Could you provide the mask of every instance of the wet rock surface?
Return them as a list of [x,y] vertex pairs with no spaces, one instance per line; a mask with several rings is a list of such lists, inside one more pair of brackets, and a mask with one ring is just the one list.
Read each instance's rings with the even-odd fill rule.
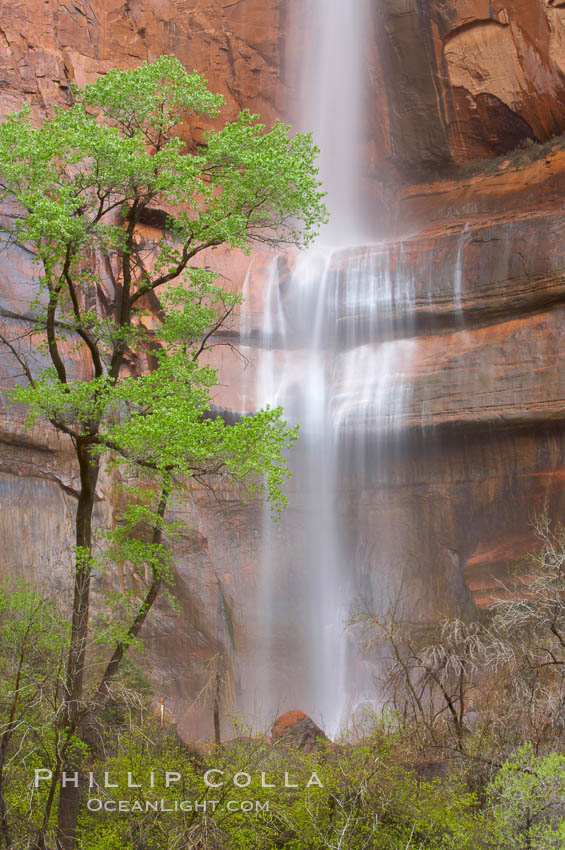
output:
[[394,141],[394,158],[409,171],[423,162],[461,161],[505,153],[528,139],[543,142],[565,130],[565,85],[562,77],[565,64],[565,7],[543,0],[427,0],[385,0],[373,6],[377,29],[380,33],[379,45],[388,107],[387,116]]
[[318,746],[325,741],[327,741],[327,737],[314,721],[303,712],[299,710],[289,710],[275,720],[272,728],[271,737],[272,743],[295,748],[311,753]]

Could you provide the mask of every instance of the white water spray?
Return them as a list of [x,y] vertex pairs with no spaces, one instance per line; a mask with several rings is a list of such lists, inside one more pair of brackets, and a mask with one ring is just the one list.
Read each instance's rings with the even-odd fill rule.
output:
[[320,147],[319,163],[321,180],[327,193],[327,205],[331,216],[330,223],[322,235],[322,240],[331,246],[353,244],[361,240],[367,229],[360,202],[364,169],[362,150],[364,135],[364,111],[365,77],[367,72],[368,30],[368,0],[310,0],[305,6],[311,18],[310,25],[299,28],[303,38],[298,123],[301,129],[312,131],[315,141]]
[[[300,439],[290,458],[294,477],[289,488],[290,504],[278,526],[264,513],[260,537],[255,623],[249,626],[253,646],[245,683],[245,711],[267,726],[281,711],[300,707],[333,735],[346,723],[355,705],[372,698],[347,635],[347,624],[358,588],[343,522],[340,482],[344,444],[355,465],[366,464],[365,433],[391,434],[399,427],[410,401],[408,381],[403,380],[402,367],[408,362],[415,343],[393,338],[395,323],[402,319],[413,296],[413,281],[402,273],[401,256],[393,264],[386,245],[362,246],[368,230],[361,203],[364,166],[362,155],[364,83],[366,64],[367,3],[363,0],[313,0],[307,5],[316,23],[315,32],[305,32],[308,49],[303,59],[301,129],[310,129],[321,149],[320,175],[326,189],[331,221],[314,248],[298,257],[293,271],[274,257],[265,285],[264,311],[259,323],[252,394],[256,405],[283,405],[286,418],[301,425]],[[250,317],[243,312],[242,346],[250,332]]]

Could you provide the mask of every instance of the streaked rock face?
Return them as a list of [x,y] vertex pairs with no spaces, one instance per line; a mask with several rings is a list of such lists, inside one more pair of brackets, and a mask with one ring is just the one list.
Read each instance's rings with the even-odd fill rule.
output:
[[565,89],[562,74],[565,58],[565,6],[548,0],[426,0],[385,0],[375,6],[376,28],[380,35],[379,63],[384,72],[388,122],[392,138],[391,155],[404,168],[415,169],[420,163],[450,159],[464,160],[504,153],[526,139],[546,140],[563,132],[565,116]]
[[[409,237],[333,253],[326,284],[327,368],[344,442],[340,473],[342,523],[357,574],[376,597],[387,584],[387,575],[407,571],[412,595],[443,608],[471,597],[481,605],[489,599],[505,570],[536,545],[529,522],[544,507],[558,520],[562,511],[563,450],[562,446],[565,388],[563,353],[564,272],[562,199],[565,180],[564,157],[560,152],[520,170],[505,166],[492,175],[407,188],[399,205],[401,222],[427,219],[429,228]],[[273,338],[266,350],[261,335],[269,280],[268,261],[256,257],[248,277],[245,334],[257,375],[268,349],[274,375],[287,371],[286,385],[303,380],[312,308],[289,319],[286,339]],[[230,408],[255,408],[253,366],[243,369],[224,357],[223,362],[231,378],[218,394],[218,404]],[[280,305],[288,317],[293,317],[292,274],[296,257],[278,262]],[[367,272],[356,285],[350,269],[361,261]],[[381,382],[391,363],[396,364],[384,389]],[[290,493],[291,507],[301,502],[301,493]]]
[[[130,68],[164,53],[175,53],[188,69],[196,68],[207,77],[212,88],[224,94],[232,117],[244,106],[259,112],[269,121],[284,108],[284,88],[279,81],[279,28],[280,16],[278,0],[250,0],[243,9],[239,3],[223,3],[218,0],[125,0],[65,1],[53,4],[34,0],[17,0],[3,15],[0,49],[0,106],[3,112],[16,107],[26,99],[39,111],[48,110],[52,103],[68,103],[71,82],[81,86],[113,67]],[[203,128],[193,127],[196,133]]]
[[[547,140],[565,129],[565,85],[561,74],[565,68],[565,5],[549,0],[448,0],[384,0],[378,3],[369,0],[372,11],[372,40],[375,46],[367,66],[366,156],[373,170],[387,160],[413,169],[452,158],[462,160],[506,152],[525,139]],[[218,0],[145,0],[133,3],[116,0],[51,4],[30,0],[18,0],[4,16],[0,54],[0,105],[5,112],[27,100],[40,112],[54,103],[68,103],[71,82],[81,85],[114,66],[131,67],[164,52],[173,52],[190,68],[195,67],[206,75],[212,87],[225,95],[231,115],[244,105],[270,121],[278,115],[292,114],[297,95],[299,71],[317,26],[302,0],[248,0],[244,3],[222,3]],[[284,38],[292,26],[303,28],[303,41]],[[197,136],[204,127],[191,128]]]
[[[205,74],[213,91],[221,91],[227,100],[223,120],[233,118],[243,106],[260,113],[269,123],[285,108],[286,88],[280,81],[280,13],[278,0],[246,0],[245,4],[205,0],[153,0],[44,3],[39,0],[20,0],[4,10],[0,40],[0,112],[7,112],[29,101],[37,121],[56,105],[70,102],[70,83],[82,85],[113,67],[130,68],[164,53],[175,53],[187,67]],[[3,411],[0,423],[0,530],[3,542],[0,554],[0,576],[17,575],[64,599],[69,597],[77,478],[70,444],[45,426],[25,432],[23,410]],[[213,505],[204,494],[196,494],[192,503],[177,509],[193,530],[179,545],[178,595],[182,602],[182,616],[175,613],[163,602],[147,632],[150,646],[147,665],[151,669],[157,696],[166,698],[166,707],[182,721],[183,732],[194,736],[208,731],[211,713],[199,703],[192,709],[193,698],[206,684],[210,659],[216,652],[217,573],[221,576],[231,569],[228,551],[234,534],[231,524],[214,531],[214,542],[207,540],[207,516],[215,517]],[[27,329],[35,272],[29,252],[13,248],[0,255],[0,321],[7,335],[18,335]],[[116,503],[105,499],[112,491],[112,479],[102,475],[96,519],[99,524],[112,523]],[[17,370],[5,352],[0,353],[1,385],[10,384]],[[187,140],[198,140],[206,126],[195,122],[183,129]],[[104,589],[98,581],[93,588],[95,602],[100,602]],[[81,361],[70,351],[75,374],[81,374]],[[123,586],[134,578],[120,573],[115,581]],[[224,272],[237,276],[229,260],[224,258]],[[233,497],[234,515],[242,509]]]

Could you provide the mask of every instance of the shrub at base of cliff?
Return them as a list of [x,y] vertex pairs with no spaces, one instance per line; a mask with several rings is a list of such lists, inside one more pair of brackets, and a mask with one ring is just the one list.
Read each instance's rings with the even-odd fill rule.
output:
[[[150,749],[147,742],[155,739],[156,729],[147,728],[120,738],[120,754],[99,764],[98,771],[107,771],[118,788],[92,793],[90,806],[96,808],[104,801],[122,800],[127,817],[118,817],[116,813],[88,812],[86,803],[81,819],[81,847],[90,850],[119,847],[125,850],[191,848],[214,850],[246,850],[277,847],[298,850],[346,847],[350,850],[378,847],[386,850],[409,846],[432,848],[478,847],[469,842],[478,832],[478,811],[475,799],[459,782],[424,781],[413,772],[395,766],[381,734],[338,748],[321,748],[317,754],[288,749],[278,750],[260,738],[240,738],[235,745],[215,750],[198,764],[173,740],[162,739],[160,746]],[[167,770],[182,778],[167,789],[164,777]],[[207,770],[214,771],[212,778],[220,787],[208,788],[203,778]],[[140,812],[148,800],[166,811]],[[173,810],[184,800],[192,810],[183,812]],[[132,790],[127,783],[128,774],[141,788]]]
[[379,661],[381,673],[379,696],[393,713],[410,750],[422,760],[460,761],[480,786],[507,757],[529,743],[539,755],[563,752],[565,744],[565,527],[552,527],[544,516],[535,525],[541,548],[516,564],[516,575],[500,585],[497,596],[487,608],[434,622],[413,620],[403,614],[400,599],[383,614],[361,609],[351,620],[361,627],[365,651]]
[[[352,850],[406,850],[414,847],[431,850],[562,850],[565,827],[563,792],[565,788],[565,757],[536,757],[526,748],[509,759],[481,791],[482,805],[456,770],[444,779],[426,780],[418,772],[399,766],[395,740],[388,741],[381,730],[356,743],[320,749],[316,754],[293,750],[276,750],[262,738],[240,738],[236,743],[195,760],[173,736],[150,725],[121,737],[118,755],[100,762],[95,769],[106,771],[118,787],[90,799],[123,800],[128,816],[90,811],[83,805],[79,843],[82,850],[172,850],[186,848],[206,850],[335,850],[342,847]],[[135,812],[135,804],[144,807],[146,799],[162,805],[166,812]],[[165,771],[173,771],[182,778],[168,789],[164,781]],[[224,781],[222,787],[209,788],[204,781],[205,772],[212,769],[214,782]],[[181,800],[190,802],[191,811],[173,811]],[[125,779],[128,774],[143,788],[131,790]],[[285,788],[284,774],[294,787]]]
[[55,605],[21,584],[14,583],[11,588],[0,587],[0,847],[26,847],[36,825],[41,823],[45,809],[45,793],[34,793],[32,780],[35,769],[53,769],[59,744],[58,719],[63,704],[62,689],[69,630],[57,611]]
[[[182,744],[174,729],[155,717],[146,689],[135,690],[140,677],[133,667],[122,671],[93,742],[73,739],[74,758],[79,767],[78,846],[83,850],[268,850],[337,850],[403,850],[416,847],[434,850],[561,850],[565,833],[565,757],[555,754],[537,756],[530,745],[518,750],[473,794],[461,762],[444,765],[443,777],[430,780],[423,771],[406,766],[412,756],[402,731],[374,716],[338,744],[323,739],[309,753],[280,738],[271,741],[243,730],[235,740],[201,753]],[[24,586],[0,590],[0,845],[13,850],[37,850],[37,832],[44,826],[45,848],[55,850],[55,807],[44,824],[47,798],[53,787],[47,779],[55,769],[66,738],[58,719],[64,707],[64,657],[70,635],[53,604]]]
[[487,796],[494,840],[509,850],[561,850],[565,845],[565,756],[555,753],[545,756],[536,756],[530,743],[522,747],[504,764],[487,789]]

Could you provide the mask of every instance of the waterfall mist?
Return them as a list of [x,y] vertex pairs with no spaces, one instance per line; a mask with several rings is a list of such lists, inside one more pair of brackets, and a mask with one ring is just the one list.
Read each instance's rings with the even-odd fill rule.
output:
[[[243,690],[245,712],[267,726],[282,711],[299,707],[332,735],[345,725],[357,707],[375,699],[372,677],[349,634],[348,622],[369,566],[359,571],[355,540],[344,526],[343,474],[359,478],[367,465],[376,461],[368,455],[367,434],[394,434],[409,402],[409,388],[401,373],[415,343],[393,337],[392,327],[404,314],[413,286],[383,245],[365,245],[370,227],[364,216],[362,199],[365,80],[367,76],[367,5],[365,0],[311,0],[304,11],[310,26],[294,25],[295,37],[303,39],[298,128],[311,131],[321,150],[319,165],[331,219],[313,248],[288,263],[275,256],[264,284],[264,304],[257,331],[257,350],[248,352],[254,363],[247,392],[257,406],[282,404],[287,420],[300,423],[300,438],[289,459],[294,477],[289,486],[290,505],[276,525],[265,508],[260,532],[255,623],[248,625],[253,647]],[[241,341],[244,351],[252,319],[243,307]],[[365,591],[375,597],[370,580]]]
[[367,75],[368,31],[368,0],[311,0],[305,4],[312,21],[309,27],[295,27],[295,36],[298,30],[302,35],[301,70],[299,81],[297,126],[306,131],[311,131],[320,149],[319,163],[320,177],[327,192],[327,204],[331,218],[319,241],[332,246],[353,244],[361,239],[368,230],[360,200],[362,193],[362,180],[365,167],[361,151],[364,138],[365,79]]

